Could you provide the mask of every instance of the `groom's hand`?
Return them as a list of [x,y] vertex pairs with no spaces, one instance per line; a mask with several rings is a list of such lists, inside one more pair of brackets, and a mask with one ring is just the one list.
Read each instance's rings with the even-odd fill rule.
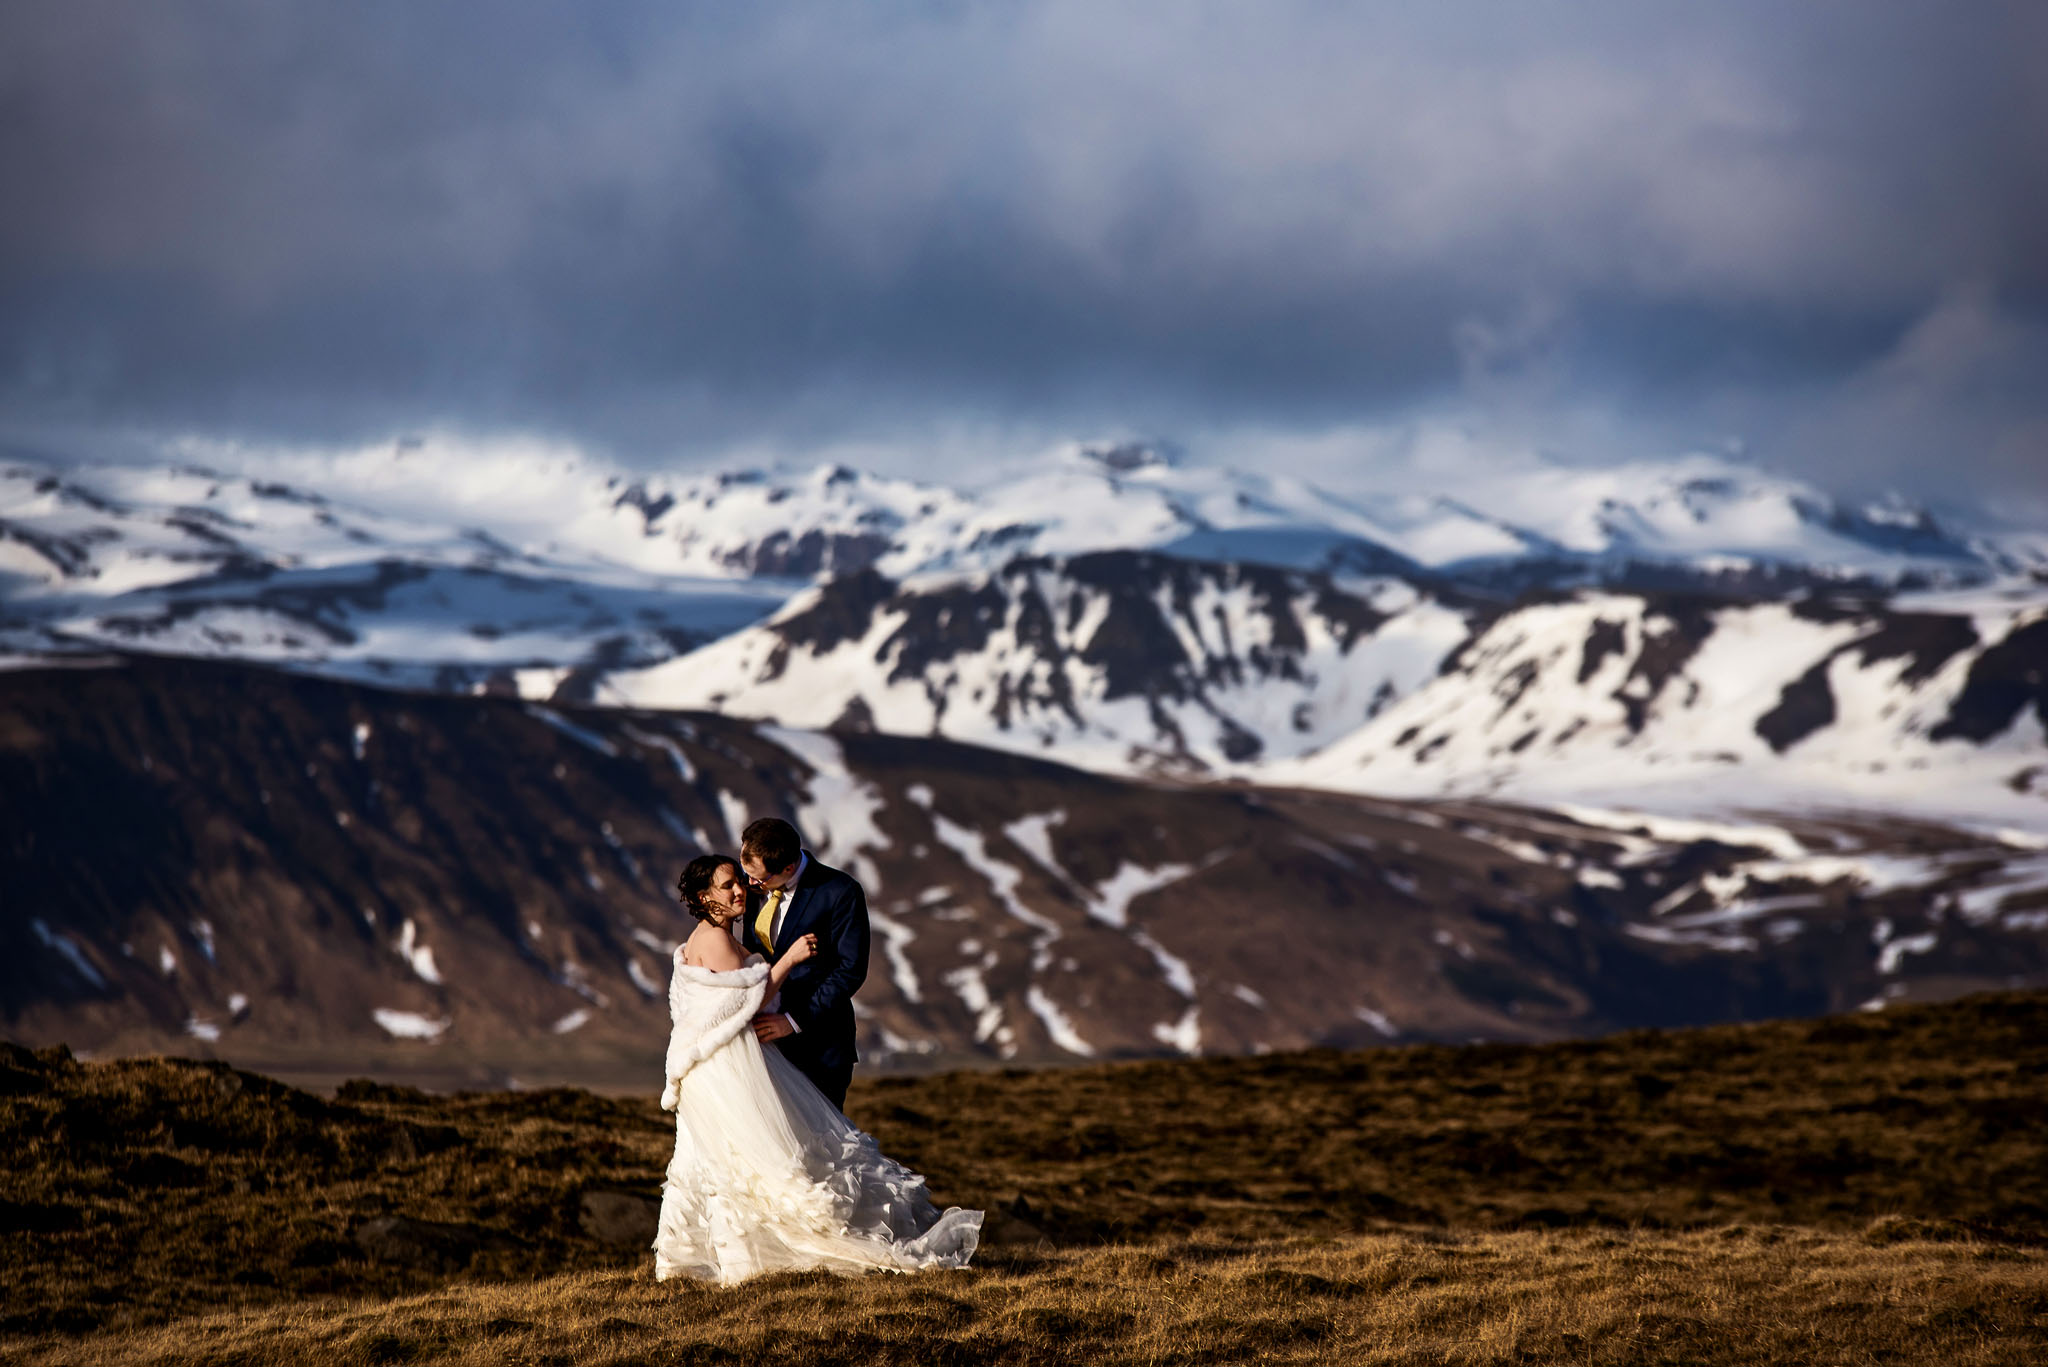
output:
[[786,1015],[777,1014],[755,1016],[750,1023],[758,1040],[765,1044],[796,1034],[794,1026]]

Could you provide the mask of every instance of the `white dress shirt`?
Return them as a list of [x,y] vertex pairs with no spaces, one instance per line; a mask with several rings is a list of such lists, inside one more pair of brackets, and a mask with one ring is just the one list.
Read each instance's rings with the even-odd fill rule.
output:
[[[795,871],[781,889],[782,895],[779,900],[770,928],[769,940],[781,948],[782,930],[792,904],[797,887],[808,864],[808,853],[801,850]],[[785,1012],[781,1012],[794,1033],[801,1033],[801,1028],[796,1020]]]

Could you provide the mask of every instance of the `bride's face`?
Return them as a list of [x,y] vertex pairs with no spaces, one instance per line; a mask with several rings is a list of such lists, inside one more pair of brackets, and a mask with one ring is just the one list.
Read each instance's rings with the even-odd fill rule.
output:
[[723,864],[714,871],[710,884],[703,898],[704,905],[711,918],[722,927],[744,913],[745,885],[733,865]]

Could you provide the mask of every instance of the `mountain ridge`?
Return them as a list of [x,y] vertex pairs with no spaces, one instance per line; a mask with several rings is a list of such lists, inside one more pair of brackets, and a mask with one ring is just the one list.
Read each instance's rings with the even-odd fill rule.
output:
[[[418,444],[291,464],[261,478],[193,466],[56,472],[18,460],[0,470],[0,652],[18,661],[136,651],[251,660],[381,684],[552,700],[705,707],[811,727],[865,727],[1037,751],[1109,771],[1468,794],[1581,798],[1552,781],[1567,772],[1604,775],[1598,792],[1635,791],[1702,764],[1710,747],[1637,740],[1685,724],[1681,693],[1597,689],[1551,702],[1562,721],[1494,737],[1481,694],[1517,690],[1507,678],[1480,679],[1459,662],[1519,632],[1553,632],[1558,601],[1621,606],[1582,613],[1580,652],[1617,630],[1639,652],[1657,602],[1691,602],[1674,642],[1752,640],[1760,700],[1742,696],[1740,736],[1720,746],[1777,801],[1835,800],[1865,785],[1870,762],[1903,747],[1958,794],[1881,783],[1886,800],[2036,819],[2040,757],[1984,720],[2040,666],[2045,554],[2027,539],[1986,540],[1898,502],[1857,508],[1726,459],[1698,456],[1599,471],[1514,460],[1384,471],[1371,493],[1341,497],[1298,479],[1190,465],[1154,444],[1070,444],[1028,469],[963,492],[830,465],[805,474],[634,475],[569,451]],[[1989,664],[1948,674],[1843,662],[1826,613],[1879,622],[1929,614]],[[1436,746],[1419,767],[1360,758],[1398,751],[1418,712],[1472,722],[1466,744]],[[1509,759],[1522,735],[1557,733],[1578,719],[1580,741]],[[1978,720],[1919,723],[1939,694]],[[1465,472],[1455,499],[1418,484]],[[1638,660],[1638,689],[1664,669]],[[1375,729],[1397,704],[1411,721]]]

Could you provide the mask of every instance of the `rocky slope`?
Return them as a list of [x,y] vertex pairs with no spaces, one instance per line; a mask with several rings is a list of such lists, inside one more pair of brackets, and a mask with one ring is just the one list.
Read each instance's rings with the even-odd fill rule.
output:
[[795,731],[723,717],[399,693],[242,666],[140,659],[113,667],[0,673],[0,997],[8,1037],[106,1051],[209,1052],[308,1079],[369,1072],[446,1082],[562,1079],[644,1086],[664,1040],[667,952],[686,927],[667,890],[683,861],[761,811],[788,812],[823,855],[862,876],[875,914],[875,964],[860,999],[869,1060],[884,1066],[1251,1050],[1390,1039],[1551,1038],[1625,1027],[1799,1014],[2048,979],[2048,856],[2027,840],[1889,820],[1714,827],[1581,812],[1570,818],[1476,804],[1398,804],[1342,795],[1139,783],[943,740]]

